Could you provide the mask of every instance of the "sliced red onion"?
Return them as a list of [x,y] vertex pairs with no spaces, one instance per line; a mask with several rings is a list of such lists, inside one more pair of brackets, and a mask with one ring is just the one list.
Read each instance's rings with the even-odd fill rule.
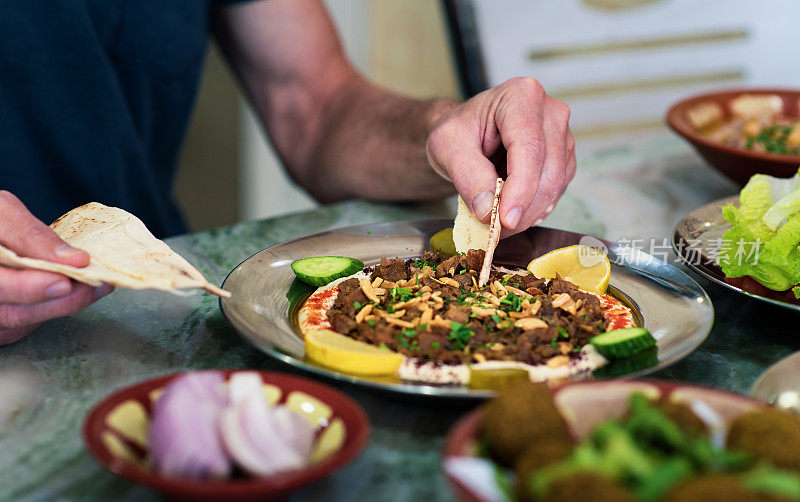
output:
[[149,431],[150,451],[155,471],[167,476],[191,478],[227,478],[231,470],[231,463],[223,448],[219,433],[219,415],[225,404],[224,376],[218,372],[198,372],[181,376],[171,383],[155,403]]
[[300,416],[292,417],[294,413],[283,407],[272,407],[266,402],[260,377],[256,374],[238,373],[229,382],[229,393],[233,404],[222,412],[220,423],[222,440],[227,452],[242,469],[255,476],[264,476],[287,470],[301,468],[307,463],[314,432],[311,426]]

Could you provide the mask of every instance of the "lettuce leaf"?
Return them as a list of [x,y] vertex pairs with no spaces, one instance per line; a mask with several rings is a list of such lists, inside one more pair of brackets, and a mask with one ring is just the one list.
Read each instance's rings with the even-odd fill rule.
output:
[[723,217],[732,227],[724,235],[717,261],[727,277],[735,278],[749,275],[764,286],[777,291],[783,291],[792,288],[796,296],[800,298],[800,226],[800,173],[792,178],[782,179],[760,174],[754,175],[740,193],[740,208],[729,204],[722,208]]

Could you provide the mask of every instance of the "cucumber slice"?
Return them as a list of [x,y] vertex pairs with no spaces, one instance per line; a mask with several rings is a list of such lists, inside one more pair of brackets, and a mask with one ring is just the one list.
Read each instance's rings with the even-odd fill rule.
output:
[[610,378],[622,376],[654,366],[658,364],[658,347],[651,347],[640,352],[630,357],[612,360],[606,365],[594,370],[592,375],[598,378]]
[[352,258],[337,256],[324,256],[322,257],[312,257],[295,260],[291,265],[292,270],[294,271],[298,279],[308,284],[315,286],[323,286],[338,278],[349,276],[363,269],[364,265],[361,261]]
[[637,327],[614,330],[598,335],[588,340],[598,351],[602,355],[608,358],[615,359],[628,357],[656,345],[656,341],[649,331],[643,328]]

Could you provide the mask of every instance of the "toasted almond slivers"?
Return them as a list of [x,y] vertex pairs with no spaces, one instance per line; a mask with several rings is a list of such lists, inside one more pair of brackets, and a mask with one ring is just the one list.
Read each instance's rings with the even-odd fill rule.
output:
[[399,326],[405,328],[412,328],[415,326],[411,322],[405,321],[391,317],[386,317],[385,320],[388,324]]
[[438,290],[433,292],[432,291],[431,298],[433,298],[440,299],[442,292]]
[[531,305],[531,304],[528,298],[526,298],[528,297],[524,298],[520,304],[520,305],[523,311],[524,310],[528,309]]
[[535,315],[538,312],[542,305],[541,301],[537,299],[532,305],[530,308],[530,311],[531,315]]
[[404,287],[407,285],[407,281],[403,279],[400,280],[396,282],[396,284],[397,287]]
[[373,292],[374,291],[376,295],[385,295],[387,291],[387,289],[382,287],[378,288],[373,288]]
[[486,358],[483,354],[477,353],[475,354],[473,354],[474,359],[480,363],[482,363],[486,362]]
[[437,319],[434,319],[428,322],[429,326],[439,326],[447,328],[451,328],[451,322],[453,321],[443,319],[439,316],[437,316]]
[[487,317],[491,315],[494,315],[496,311],[495,309],[488,309],[476,306],[471,306],[471,311],[479,317],[484,318],[482,317]]
[[359,323],[363,322],[365,320],[366,316],[370,314],[373,309],[373,304],[370,303],[361,308],[361,309],[356,316],[356,322]]
[[491,350],[496,351],[500,351],[504,349],[506,347],[501,343],[497,342],[493,344],[492,344],[490,348]]
[[560,306],[561,309],[573,315],[577,313],[576,305],[574,301],[570,299],[569,301]]
[[415,318],[410,321],[413,326],[413,327],[417,327],[421,322],[420,318]]
[[463,300],[463,303],[470,304],[471,304],[475,302],[475,298],[471,297],[468,297]]
[[374,281],[370,284],[375,288],[381,286],[381,285],[384,281],[385,280],[381,277],[376,277]]
[[482,292],[481,296],[497,307],[499,307],[501,303],[500,299],[488,292]]
[[508,294],[509,290],[499,281],[495,280],[494,283],[495,287],[499,293],[504,294]]
[[575,304],[575,306],[576,310],[580,309],[583,305],[583,303],[584,303],[582,299],[578,299]]
[[495,281],[489,285],[491,292],[493,295],[497,295],[498,294],[498,290],[496,286],[497,283],[498,285],[498,281]]
[[399,286],[395,283],[390,281],[385,280],[380,286],[382,288],[386,290],[392,289]]
[[555,296],[552,302],[552,306],[555,308],[561,307],[563,305],[569,300],[571,300],[571,298],[568,293],[562,293]]
[[558,342],[559,350],[562,354],[566,355],[570,353],[572,349],[572,345],[566,342]]
[[518,312],[512,311],[508,313],[509,317],[516,319],[520,319],[528,317],[528,316],[527,312]]
[[475,289],[478,289],[479,287],[478,283],[474,275],[471,275],[472,282]]
[[448,270],[448,274],[452,276],[453,275],[455,275],[455,269],[456,268],[452,267]]
[[423,312],[420,318],[420,323],[422,324],[426,324],[430,322],[432,320],[433,316],[433,310],[428,309]]
[[440,279],[440,283],[447,285],[457,288],[460,288],[461,285],[456,281],[453,279],[449,277],[444,277]]
[[400,302],[392,306],[396,309],[400,309],[405,308],[409,306],[411,306],[423,301],[422,297],[418,297],[410,299],[404,302]]
[[419,291],[422,293],[429,293],[433,290],[432,289],[430,286],[426,285],[424,286],[422,286]]
[[399,319],[400,318],[404,315],[406,311],[405,309],[400,309],[402,310],[397,310],[391,314],[387,313],[387,317],[388,316]]
[[504,286],[508,291],[513,293],[521,297],[526,299],[530,297],[531,296],[530,294],[515,287],[508,285]]
[[375,321],[379,318],[377,315],[371,314],[366,316],[365,316],[364,320],[367,321]]
[[565,355],[558,355],[549,359],[546,363],[548,367],[554,368],[562,366],[569,362],[569,358]]
[[514,326],[524,330],[530,330],[540,328],[547,328],[548,324],[542,320],[537,318],[525,318],[523,319],[519,319],[514,322]]
[[375,291],[370,282],[368,278],[362,278],[359,282],[362,290],[369,300],[376,302],[379,302],[379,299]]

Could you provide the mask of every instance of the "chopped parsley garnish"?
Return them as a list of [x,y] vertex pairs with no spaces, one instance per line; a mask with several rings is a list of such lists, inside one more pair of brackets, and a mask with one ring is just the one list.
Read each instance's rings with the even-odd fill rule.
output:
[[468,327],[452,320],[450,334],[448,335],[449,347],[452,350],[461,350],[465,348],[469,342],[470,339],[474,334]]
[[353,305],[356,310],[360,310],[362,308],[362,304],[360,302],[356,301],[355,301]]
[[431,342],[431,347],[435,349],[441,348],[440,347],[440,345],[438,341],[435,341]]
[[438,266],[434,263],[430,261],[421,259],[417,259],[412,262],[412,263],[415,267],[420,268],[424,268],[422,267],[428,266],[434,269]]
[[558,336],[553,336],[551,339],[550,343],[553,348],[558,348]]
[[374,327],[375,325],[375,320],[368,320],[367,322],[370,326]]
[[510,278],[511,277],[507,275],[503,277],[500,284],[507,285]]
[[500,316],[496,314],[493,314],[489,317],[496,323],[494,324],[499,324],[502,320],[501,316]]
[[387,350],[391,350],[384,342],[380,343],[380,348],[383,349]]
[[457,273],[459,274],[460,275],[467,273],[467,269],[463,269]]
[[390,289],[391,297],[393,301],[398,301],[402,302],[406,301],[414,296],[413,292],[410,288],[402,287],[396,287]]
[[417,333],[414,329],[404,329],[397,337],[401,346],[408,349],[412,351],[417,350],[419,347],[418,342],[415,338]]
[[403,335],[401,336],[407,337],[407,338],[416,336],[416,332],[414,329],[408,328],[410,329],[404,329],[401,334]]
[[565,339],[569,339],[570,337],[569,333],[562,327],[558,326],[557,329],[561,337]]
[[500,300],[501,305],[500,309],[507,311],[521,311],[522,309],[521,305],[522,299],[514,293],[510,292],[504,298]]

